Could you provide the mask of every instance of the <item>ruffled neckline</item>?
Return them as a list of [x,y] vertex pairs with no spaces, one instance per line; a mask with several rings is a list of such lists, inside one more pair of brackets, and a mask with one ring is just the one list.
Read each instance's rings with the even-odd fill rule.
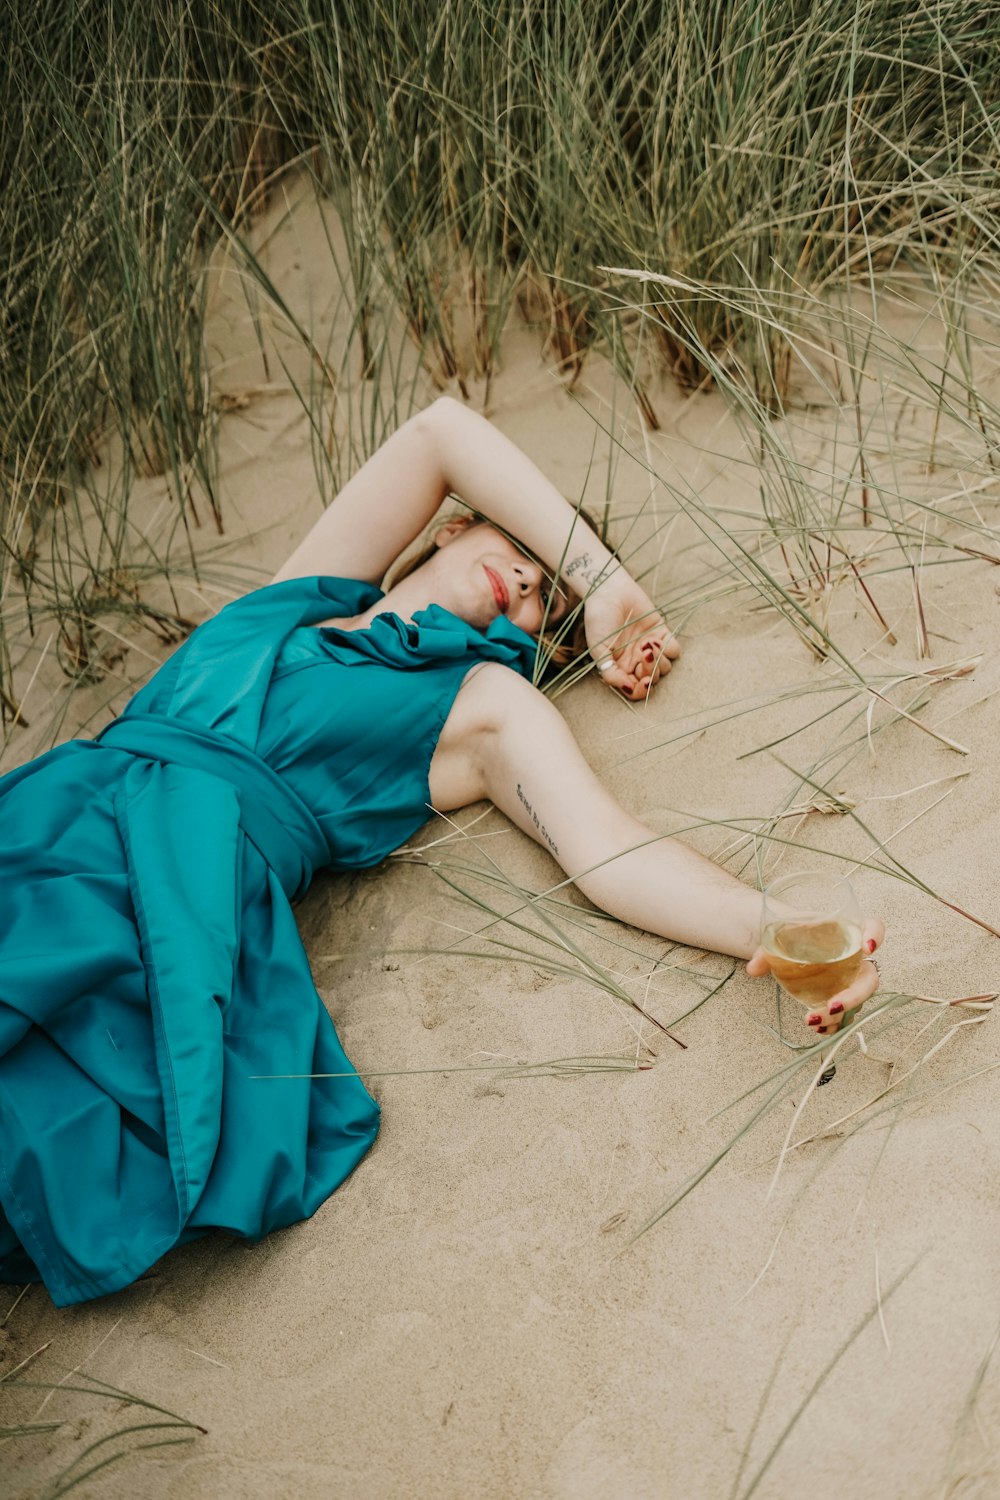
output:
[[[349,630],[329,625],[306,627],[329,646],[350,650],[372,659],[408,669],[426,660],[459,659],[469,656],[496,661],[513,668],[531,679],[537,654],[537,643],[533,637],[503,616],[498,616],[483,631],[469,624],[443,606],[433,603],[415,612],[411,622],[390,611],[380,612],[368,626]],[[369,584],[367,601],[361,602],[360,613],[386,595],[375,586]]]

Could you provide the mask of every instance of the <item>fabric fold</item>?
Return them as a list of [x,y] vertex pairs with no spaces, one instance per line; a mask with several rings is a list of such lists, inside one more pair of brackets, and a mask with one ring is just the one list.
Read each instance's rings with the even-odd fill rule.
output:
[[[109,1293],[132,1283],[173,1248],[218,1228],[252,1240],[314,1214],[370,1149],[379,1128],[379,1108],[347,1057],[315,985],[290,902],[301,897],[318,867],[359,868],[386,856],[428,817],[428,766],[440,727],[470,667],[494,660],[530,676],[536,643],[503,618],[482,633],[435,605],[409,622],[385,611],[368,628],[348,633],[319,622],[364,613],[382,594],[369,583],[317,574],[269,585],[233,601],[195,631],[95,740],[69,740],[0,779],[0,1280],[42,1280],[60,1307]],[[282,656],[288,645],[312,658],[308,674]]]
[[222,1017],[231,1002],[240,923],[237,878],[240,861],[239,799],[233,786],[206,772],[137,759],[128,769],[113,800],[122,837],[152,1015],[157,1070],[163,1098],[169,1163],[177,1200],[176,1232],[186,1222],[206,1185],[218,1145],[222,1103]]
[[239,820],[246,833],[275,872],[290,900],[302,899],[316,868],[327,862],[331,852],[319,824],[301,797],[258,756],[228,736],[162,714],[140,713],[120,717],[104,728],[92,743],[156,761],[203,772],[238,790]]
[[538,648],[536,640],[503,616],[498,616],[483,631],[469,624],[442,606],[432,604],[415,612],[412,623],[389,611],[379,614],[366,629],[347,631],[335,626],[320,626],[318,633],[324,640],[375,662],[410,670],[419,669],[441,660],[458,660],[467,656],[508,666],[530,679]]
[[252,749],[255,745],[274,661],[288,632],[300,625],[311,625],[338,613],[349,616],[362,612],[382,596],[381,590],[365,582],[326,575],[316,575],[268,584],[226,604],[217,614],[197,628],[168,662],[166,673],[156,675],[155,702],[146,699],[151,683],[132,700],[130,711],[157,710],[219,730]]

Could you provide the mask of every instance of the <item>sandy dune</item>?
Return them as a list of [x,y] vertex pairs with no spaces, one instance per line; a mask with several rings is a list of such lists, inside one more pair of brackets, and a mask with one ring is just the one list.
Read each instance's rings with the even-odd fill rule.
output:
[[[32,1374],[56,1382],[76,1366],[206,1427],[190,1446],[149,1450],[101,1473],[74,1493],[127,1500],[444,1496],[451,1500],[656,1500],[757,1495],[773,1500],[932,1500],[1000,1494],[994,1459],[1000,1384],[989,1357],[1000,1316],[996,1020],[967,1026],[908,1077],[953,1022],[976,1015],[915,1002],[865,1026],[867,1054],[846,1043],[833,1085],[813,1094],[795,1126],[796,1140],[850,1117],[833,1135],[789,1151],[769,1198],[778,1153],[816,1069],[810,1066],[685,1200],[633,1244],[636,1230],[727,1145],[775,1087],[763,1088],[809,1038],[798,1010],[737,967],[722,989],[676,1027],[677,1046],[585,975],[460,955],[458,928],[475,930],[488,919],[425,866],[399,859],[357,878],[320,876],[297,914],[317,981],[347,1050],[383,1105],[382,1131],[369,1158],[313,1219],[251,1248],[217,1237],[176,1252],[128,1292],[60,1313],[32,1288],[0,1331],[6,1369],[51,1340]],[[983,655],[975,673],[931,684],[919,717],[968,749],[964,755],[875,703],[868,745],[861,696],[769,753],[738,757],[801,727],[848,695],[837,664],[818,662],[772,610],[726,584],[720,552],[684,515],[655,535],[677,507],[636,462],[619,456],[613,482],[617,538],[651,578],[682,636],[684,658],[645,709],[629,709],[591,676],[558,700],[595,767],[636,815],[717,855],[768,818],[812,799],[785,766],[808,771],[829,748],[863,737],[822,775],[909,870],[946,899],[1000,926],[997,731],[1000,625],[995,568],[973,559],[926,569],[922,586],[933,657],[917,657],[910,578],[876,559],[878,602],[900,638],[893,648],[848,584],[828,600],[838,644],[891,678]],[[227,536],[196,530],[204,583],[174,579],[179,606],[197,620],[269,577],[319,512],[308,423],[277,362],[264,373],[233,274],[218,287],[212,342],[217,387],[250,398],[221,417],[220,464]],[[569,495],[578,496],[593,458],[587,503],[603,507],[612,374],[595,356],[570,398],[539,358],[537,335],[512,331],[489,413]],[[867,867],[854,875],[865,908],[884,916],[883,991],[958,998],[996,987],[1000,941],[922,892]],[[619,385],[617,435],[733,526],[737,509],[745,545],[761,526],[756,467],[720,397],[656,391],[663,430],[644,437]],[[734,965],[593,918],[580,943],[665,1024],[686,1013]],[[467,867],[459,883],[504,910],[558,879],[557,866],[491,811],[427,855]],[[27,1497],[92,1439],[143,1416],[76,1395],[28,1392],[16,1415],[66,1418],[58,1438],[9,1444],[0,1456],[0,1493]],[[315,209],[303,202],[257,227],[274,277],[301,314],[337,330]],[[94,733],[128,698],[128,680],[165,654],[139,631],[119,674],[76,694],[60,736]],[[871,855],[873,842],[848,814],[784,817],[778,830],[843,855],[845,869]],[[601,1054],[646,1058],[655,1049],[654,1068],[560,1077],[504,1074],[513,1064]],[[2,770],[36,753],[59,669],[47,658],[26,705],[32,727],[13,743]],[[139,520],[157,517],[163,481],[139,485]],[[308,364],[273,330],[297,380]],[[507,876],[509,889],[476,882],[473,867]],[[752,846],[729,862],[754,879]],[[431,843],[452,830],[434,821],[416,843]],[[825,417],[810,417],[821,453]],[[17,1293],[1,1290],[0,1322]]]

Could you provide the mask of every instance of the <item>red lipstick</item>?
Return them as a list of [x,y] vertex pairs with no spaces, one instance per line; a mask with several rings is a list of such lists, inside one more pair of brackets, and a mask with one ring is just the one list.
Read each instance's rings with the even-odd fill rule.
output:
[[496,602],[501,613],[506,614],[509,604],[509,593],[500,575],[487,565],[483,566],[489,580]]

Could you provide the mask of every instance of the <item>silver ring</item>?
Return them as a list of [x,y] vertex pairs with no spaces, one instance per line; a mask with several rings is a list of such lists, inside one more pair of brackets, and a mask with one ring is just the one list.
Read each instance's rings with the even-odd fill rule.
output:
[[615,667],[616,663],[614,657],[608,657],[604,661],[596,663],[598,672],[605,673]]
[[867,961],[872,964],[875,969],[877,974],[881,977],[880,965],[874,956],[868,955]]

